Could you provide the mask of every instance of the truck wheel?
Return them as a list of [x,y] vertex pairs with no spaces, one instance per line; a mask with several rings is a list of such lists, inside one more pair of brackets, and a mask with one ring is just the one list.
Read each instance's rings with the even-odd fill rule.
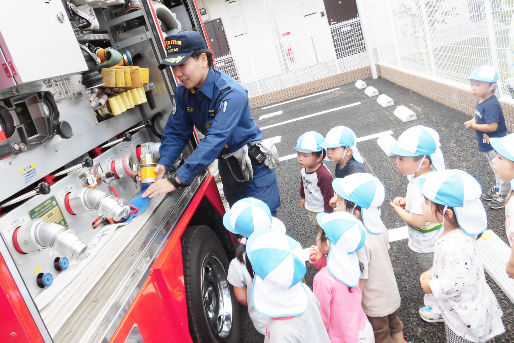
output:
[[188,227],[182,237],[182,248],[186,295],[190,333],[194,342],[239,342],[239,305],[233,294],[233,290],[227,279],[227,275],[229,263],[227,256],[220,241],[216,235],[209,227],[200,225]]

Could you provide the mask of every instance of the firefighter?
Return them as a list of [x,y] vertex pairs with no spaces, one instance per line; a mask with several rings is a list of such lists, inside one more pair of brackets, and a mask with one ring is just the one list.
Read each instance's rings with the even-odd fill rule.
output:
[[[200,34],[194,31],[185,31],[178,34],[167,36],[165,42],[167,57],[159,65],[160,70],[170,66],[174,75],[180,82],[174,94],[176,108],[169,118],[162,137],[159,163],[155,168],[158,180],[143,193],[143,197],[150,197],[169,192],[192,182],[194,178],[217,158],[224,194],[230,205],[243,198],[254,197],[266,202],[274,215],[281,204],[275,170],[278,165],[278,155],[274,146],[266,146],[261,141],[263,135],[252,117],[250,111],[247,90],[229,76],[213,67],[213,58]],[[172,165],[187,143],[195,126],[205,137],[186,161],[176,172],[163,178],[167,169]]]

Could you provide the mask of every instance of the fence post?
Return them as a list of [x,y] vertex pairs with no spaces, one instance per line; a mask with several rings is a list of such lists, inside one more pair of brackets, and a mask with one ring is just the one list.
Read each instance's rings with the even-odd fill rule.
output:
[[[486,19],[489,45],[489,49],[491,53],[492,63],[497,72],[500,73],[499,65],[498,60],[498,54],[496,42],[496,36],[494,26],[494,18],[491,4],[490,0],[484,0],[484,2],[486,13]],[[498,81],[497,85],[498,95],[501,96],[502,94],[502,90]]]
[[401,66],[401,62],[397,37],[396,32],[397,32],[396,25],[393,18],[394,18],[393,13],[390,2],[390,0],[383,0],[386,1],[389,13],[389,19],[391,27],[392,37],[393,44],[396,56],[397,62],[397,66],[400,70]]
[[368,55],[371,74],[373,79],[377,79],[378,75],[376,67],[376,63],[373,52],[375,47],[371,44],[371,40],[365,23],[366,21],[364,13],[364,6],[360,5],[362,0],[357,0],[356,3],[360,19],[360,24],[366,48]]
[[423,26],[425,34],[425,40],[427,47],[429,62],[432,75],[436,75],[436,70],[434,60],[433,52],[433,48],[431,40],[431,35],[429,30],[428,19],[426,11],[425,0],[419,0],[419,4],[421,9]]

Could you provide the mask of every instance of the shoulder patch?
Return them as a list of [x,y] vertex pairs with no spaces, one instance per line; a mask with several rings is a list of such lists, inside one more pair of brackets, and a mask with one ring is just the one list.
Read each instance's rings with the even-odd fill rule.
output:
[[226,101],[222,101],[219,106],[219,110],[223,112],[227,112],[226,111],[228,105],[228,101],[224,100]]

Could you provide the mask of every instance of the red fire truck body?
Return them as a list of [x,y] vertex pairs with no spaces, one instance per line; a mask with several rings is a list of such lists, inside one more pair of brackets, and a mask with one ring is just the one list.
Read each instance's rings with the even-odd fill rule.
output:
[[[221,224],[224,208],[214,177],[207,172],[201,174],[187,187],[149,201],[141,198],[137,174],[143,183],[158,159],[159,137],[174,105],[173,94],[176,84],[170,70],[158,71],[157,64],[164,56],[163,37],[189,25],[205,34],[195,0],[162,2],[113,0],[42,1],[37,4],[27,0],[4,4],[0,16],[0,61],[5,72],[0,78],[0,168],[4,174],[0,187],[0,341],[9,342],[239,342],[238,306],[226,277],[229,259],[234,253],[231,237]],[[175,168],[193,151],[199,140],[195,134],[184,150]],[[101,63],[110,63],[117,51],[122,55],[120,62],[101,67]],[[117,83],[109,88],[109,74],[105,69],[111,69]],[[120,74],[125,74],[125,84],[117,82]],[[105,61],[97,60],[103,48]],[[35,29],[24,32],[24,25]]]

